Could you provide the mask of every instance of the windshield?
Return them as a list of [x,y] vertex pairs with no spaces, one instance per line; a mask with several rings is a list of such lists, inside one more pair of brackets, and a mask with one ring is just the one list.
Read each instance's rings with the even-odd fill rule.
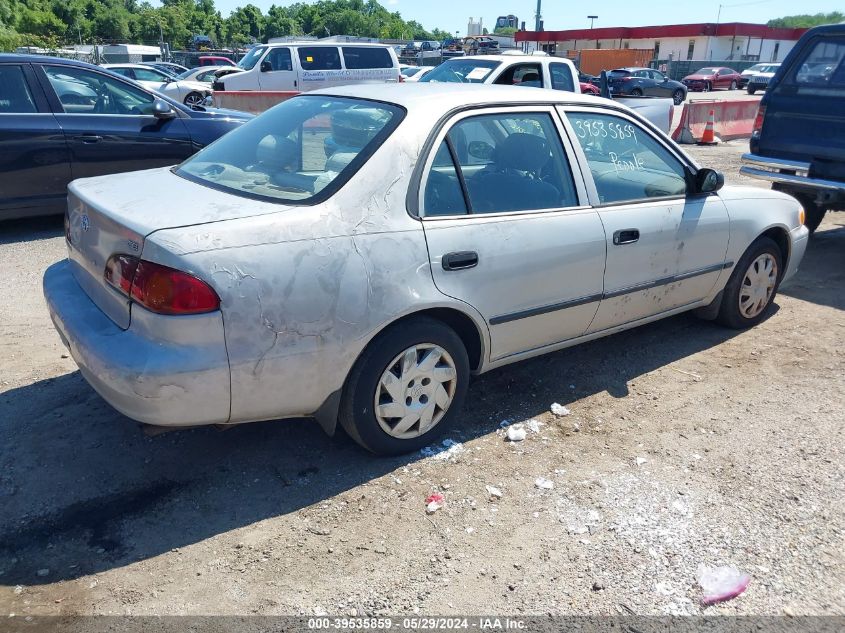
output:
[[501,62],[484,60],[468,59],[454,59],[441,64],[421,78],[419,82],[441,82],[464,83],[483,83],[493,70],[501,65]]
[[244,70],[251,70],[262,56],[267,49],[267,46],[258,46],[251,49],[236,65]]
[[176,174],[210,187],[249,197],[297,203],[317,203],[327,198],[352,176],[398,125],[404,115],[403,110],[396,106],[359,99],[318,96],[300,96],[286,101],[226,135],[182,163],[176,170]]
[[195,71],[195,69],[190,69],[176,76],[176,79],[181,80],[187,80]]

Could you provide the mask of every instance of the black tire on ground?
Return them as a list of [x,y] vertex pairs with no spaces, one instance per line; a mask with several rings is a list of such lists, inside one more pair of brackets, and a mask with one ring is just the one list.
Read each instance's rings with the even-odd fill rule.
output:
[[708,81],[709,82],[705,82],[704,91],[705,92],[709,92],[712,90],[712,86],[710,82]]
[[643,95],[643,91],[639,88],[635,88],[631,90],[630,94],[633,96],[641,96]]
[[673,93],[673,100],[675,105],[679,105],[683,103],[686,99],[686,95],[683,90],[679,89]]
[[[736,329],[744,329],[754,326],[764,319],[775,296],[784,272],[784,256],[775,242],[768,237],[762,236],[753,242],[735,265],[734,269],[724,290],[722,300],[716,320],[721,325]],[[776,282],[772,293],[763,309],[753,317],[749,318],[742,314],[739,308],[740,294],[742,292],[746,275],[753,263],[763,254],[769,254],[774,257],[777,267]]]
[[730,85],[730,90],[736,90],[737,88],[737,82],[734,80],[733,80]]
[[[344,430],[361,446],[378,455],[397,455],[417,450],[427,445],[451,428],[461,411],[469,383],[470,369],[467,352],[459,336],[450,328],[441,322],[427,317],[416,317],[389,328],[376,337],[367,347],[352,369],[344,387],[339,413],[339,421]],[[390,435],[380,426],[375,413],[375,396],[380,380],[394,358],[411,347],[423,343],[437,344],[450,355],[454,363],[457,379],[453,398],[439,423],[423,434],[409,439],[401,439]]]
[[747,87],[747,94],[752,95],[754,95],[757,89],[750,84]]

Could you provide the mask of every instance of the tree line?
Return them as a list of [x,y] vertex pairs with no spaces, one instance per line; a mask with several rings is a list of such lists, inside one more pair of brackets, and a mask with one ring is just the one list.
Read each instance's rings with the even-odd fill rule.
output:
[[53,48],[75,43],[155,43],[163,40],[176,49],[187,47],[194,34],[208,35],[218,46],[240,46],[255,42],[264,42],[273,37],[307,35],[321,37],[337,34],[390,39],[441,40],[451,35],[439,29],[429,31],[416,21],[404,21],[399,12],[390,12],[376,0],[324,0],[311,4],[301,2],[286,6],[272,5],[266,13],[252,3],[238,8],[225,18],[215,6],[214,0],[161,0],[163,6],[155,7],[147,1],[129,0],[0,0],[0,50],[9,50],[25,45]]
[[831,13],[805,14],[789,16],[768,21],[767,26],[771,27],[788,28],[807,28],[827,24],[833,24],[840,23],[845,21],[845,15],[841,12],[836,11]]

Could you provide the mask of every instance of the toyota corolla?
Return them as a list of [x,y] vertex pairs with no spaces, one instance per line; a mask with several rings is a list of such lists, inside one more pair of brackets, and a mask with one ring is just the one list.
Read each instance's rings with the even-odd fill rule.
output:
[[569,93],[488,86],[353,85],[291,98],[217,141],[178,166],[74,181],[70,187],[67,220],[68,259],[47,269],[43,286],[54,324],[88,382],[118,410],[147,424],[177,426],[223,424],[311,416],[331,434],[338,422],[363,446],[378,454],[394,454],[419,448],[462,421],[460,411],[471,375],[689,310],[733,328],[751,327],[765,317],[780,283],[795,273],[808,241],[797,200],[775,191],[723,185],[722,175],[695,163],[661,132],[626,108],[603,99]]

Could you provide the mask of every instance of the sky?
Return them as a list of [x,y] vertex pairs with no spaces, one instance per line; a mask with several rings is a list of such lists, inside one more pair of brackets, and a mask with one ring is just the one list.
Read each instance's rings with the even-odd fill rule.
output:
[[[770,19],[797,14],[826,13],[843,9],[843,0],[808,0],[798,3],[793,0],[768,0],[726,1],[721,4],[712,1],[698,2],[679,0],[651,0],[647,2],[632,2],[628,0],[593,1],[583,4],[561,0],[544,0],[542,12],[546,31],[589,27],[588,15],[598,15],[595,26],[639,26],[707,22],[731,22],[765,23]],[[440,28],[447,31],[465,34],[469,17],[483,18],[483,24],[492,31],[496,18],[500,15],[513,14],[526,23],[527,28],[533,30],[536,0],[379,0],[391,11],[399,11],[405,20],[418,20],[426,29]],[[295,0],[215,0],[215,4],[225,17],[236,7],[251,3],[266,11],[273,4],[284,5],[291,4]]]

